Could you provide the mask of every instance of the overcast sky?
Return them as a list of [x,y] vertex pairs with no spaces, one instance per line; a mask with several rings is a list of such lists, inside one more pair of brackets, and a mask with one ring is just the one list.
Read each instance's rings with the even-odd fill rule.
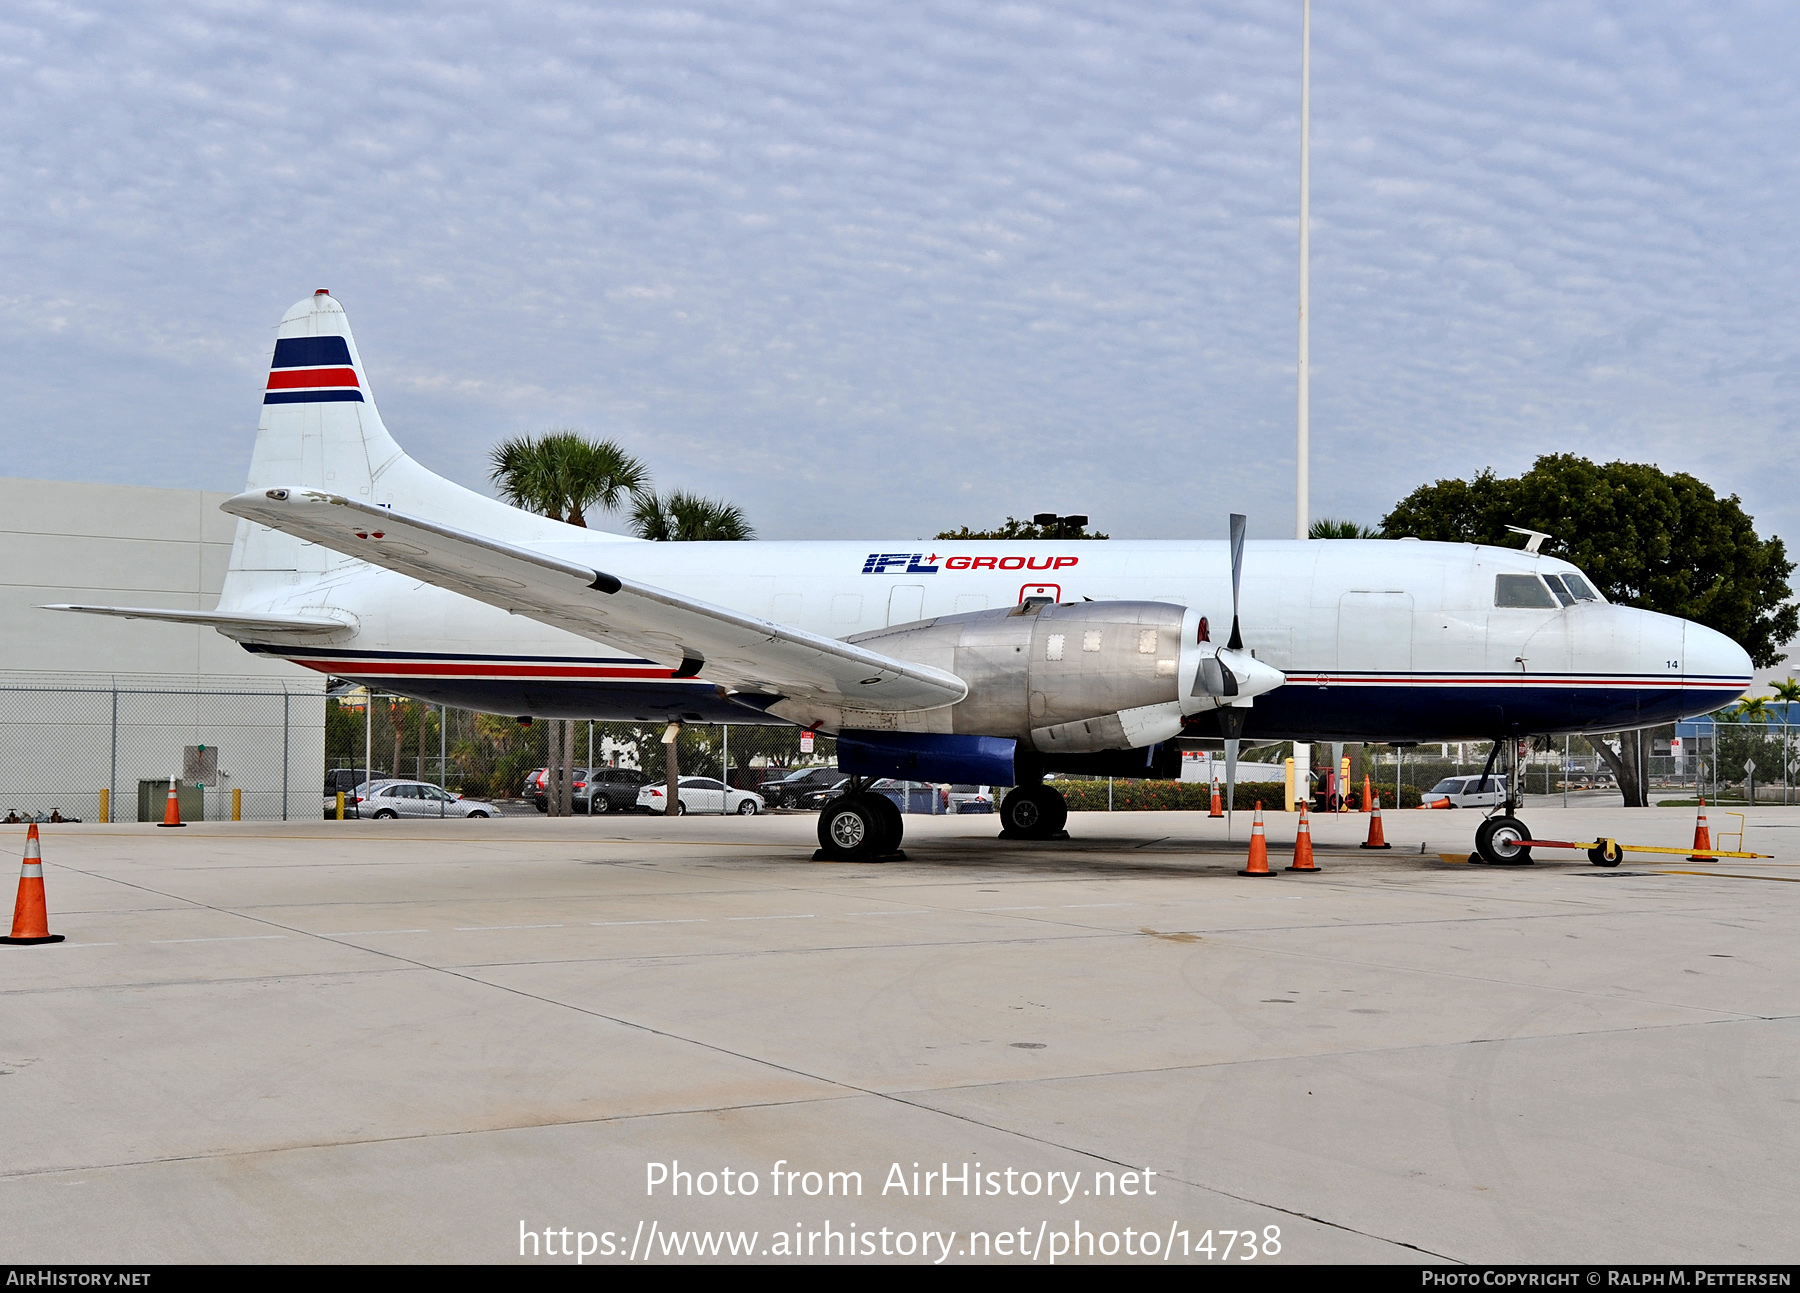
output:
[[[290,303],[324,286],[345,304],[388,427],[428,467],[485,490],[485,450],[501,436],[566,424],[618,438],[649,461],[658,480],[732,498],[766,537],[911,536],[1043,510],[1084,511],[1114,536],[1222,536],[1228,510],[1249,511],[1254,535],[1292,532],[1300,1],[1058,4],[824,3],[302,5],[236,0],[123,7],[25,1],[0,8],[2,475],[237,490],[243,483],[275,324]],[[1794,255],[1800,6],[1773,3],[1318,1],[1314,15],[1313,512],[1372,522],[1418,483],[1490,466],[1511,475],[1546,450],[1660,463],[1741,495],[1763,531],[1800,539],[1795,412],[1800,366]]]

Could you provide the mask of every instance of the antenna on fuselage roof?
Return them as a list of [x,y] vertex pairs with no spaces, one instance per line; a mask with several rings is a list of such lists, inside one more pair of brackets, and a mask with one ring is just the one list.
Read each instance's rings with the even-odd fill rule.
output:
[[1511,532],[1528,536],[1524,551],[1530,554],[1538,554],[1543,542],[1553,536],[1546,533],[1515,526],[1509,525],[1505,528]]

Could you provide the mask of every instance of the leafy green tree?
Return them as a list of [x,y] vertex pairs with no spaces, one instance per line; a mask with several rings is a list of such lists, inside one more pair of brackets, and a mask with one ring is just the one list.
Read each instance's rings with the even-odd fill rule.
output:
[[587,526],[586,512],[591,509],[613,512],[629,497],[637,495],[649,485],[648,468],[612,440],[591,441],[574,429],[555,429],[539,437],[523,436],[509,438],[490,451],[491,477],[508,503],[583,528]]
[[[1448,479],[1418,488],[1382,519],[1384,536],[1511,546],[1519,541],[1508,525],[1548,533],[1542,550],[1575,564],[1614,601],[1695,621],[1728,635],[1745,648],[1758,668],[1774,664],[1800,629],[1800,613],[1790,604],[1789,575],[1794,569],[1780,538],[1761,539],[1736,495],[1720,499],[1708,485],[1685,473],[1668,473],[1653,465],[1616,462],[1600,465],[1572,454],[1541,455],[1526,474],[1502,479],[1486,468],[1471,480]],[[1606,742],[1589,737],[1589,744],[1612,770],[1628,807],[1647,803],[1638,741],[1627,734],[1616,751]]]
[[1308,538],[1315,540],[1342,539],[1375,539],[1383,537],[1382,532],[1378,529],[1363,526],[1351,520],[1332,518],[1320,518],[1312,522],[1309,528]]
[[635,496],[631,516],[632,531],[640,538],[659,541],[738,541],[753,538],[755,533],[739,506],[674,489],[662,498],[651,492],[640,492]]
[[935,535],[936,539],[957,540],[1043,540],[1066,539],[1099,540],[1109,539],[1110,535],[1091,531],[1085,526],[1076,528],[1072,533],[1066,527],[1040,526],[1030,521],[1023,522],[1009,515],[1002,526],[988,530],[973,530],[966,526],[954,531],[941,532]]
[[1744,647],[1758,668],[1777,663],[1800,628],[1800,611],[1790,604],[1788,577],[1794,568],[1779,537],[1759,538],[1737,495],[1720,499],[1708,485],[1685,473],[1667,473],[1653,465],[1618,462],[1600,465],[1572,454],[1542,455],[1530,470],[1517,478],[1500,478],[1487,469],[1471,480],[1441,480],[1408,494],[1381,522],[1384,536],[1516,546],[1509,524],[1550,534],[1542,550],[1574,563],[1614,601],[1692,620],[1728,635]]

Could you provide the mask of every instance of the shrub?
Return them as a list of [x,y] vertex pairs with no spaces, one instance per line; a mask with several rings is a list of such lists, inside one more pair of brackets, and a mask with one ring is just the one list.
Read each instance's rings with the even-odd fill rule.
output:
[[[1117,779],[1112,784],[1112,804],[1114,811],[1210,811],[1211,784],[1158,780]],[[1106,811],[1108,806],[1108,783],[1103,779],[1060,780],[1050,783],[1064,795],[1070,811]],[[1260,799],[1266,811],[1281,811],[1285,803],[1283,782],[1240,782],[1235,788],[1233,811],[1251,812]],[[1421,799],[1416,787],[1405,786],[1401,808],[1417,807]],[[1350,794],[1350,807],[1359,810],[1362,790],[1358,787]],[[1392,809],[1391,794],[1381,795],[1384,807]]]

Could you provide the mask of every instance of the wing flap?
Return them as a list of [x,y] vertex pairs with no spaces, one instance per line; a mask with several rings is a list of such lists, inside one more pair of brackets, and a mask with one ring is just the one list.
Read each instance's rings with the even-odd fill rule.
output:
[[78,604],[48,604],[37,607],[42,609],[213,627],[234,637],[264,633],[312,635],[346,632],[354,627],[351,623],[330,618],[243,612],[205,611]]
[[689,676],[759,694],[814,699],[887,713],[955,704],[967,694],[966,684],[953,674],[704,602],[532,550],[326,492],[292,487],[246,492],[221,505],[226,512],[575,634],[633,650]]

